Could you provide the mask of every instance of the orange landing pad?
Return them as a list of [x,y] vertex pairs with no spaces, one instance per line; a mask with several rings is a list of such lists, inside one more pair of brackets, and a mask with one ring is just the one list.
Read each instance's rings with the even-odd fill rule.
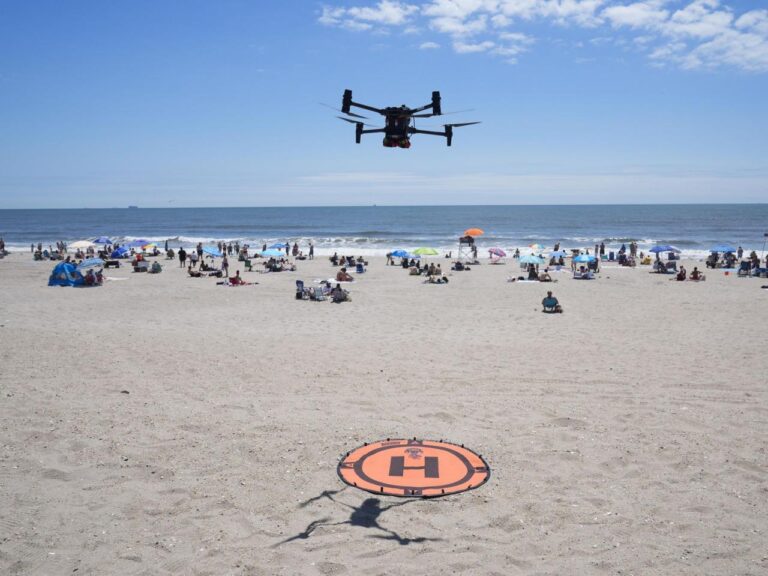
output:
[[403,497],[437,497],[462,492],[479,487],[489,479],[490,469],[481,456],[465,447],[441,441],[393,439],[367,444],[348,453],[340,462],[337,470],[341,479],[347,484],[372,493]]

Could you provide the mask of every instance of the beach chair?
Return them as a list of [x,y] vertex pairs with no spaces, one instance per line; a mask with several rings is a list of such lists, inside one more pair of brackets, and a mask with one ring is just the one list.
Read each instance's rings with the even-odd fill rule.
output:
[[558,300],[553,297],[549,298],[549,297],[542,300],[543,310],[541,310],[545,313],[556,313],[561,312],[562,309],[558,310]]
[[355,269],[357,274],[361,274],[366,272],[365,266],[361,263],[357,263]]
[[675,261],[664,263],[664,267],[665,273],[670,274],[676,274],[677,272],[677,264],[678,263]]
[[149,264],[147,261],[141,260],[143,261],[137,261],[134,265],[134,272],[147,272],[149,268]]
[[310,289],[309,295],[311,300],[316,301],[325,301],[326,297],[322,286],[318,286],[318,287]]
[[244,262],[244,267],[245,271],[251,272],[252,270],[252,263],[250,259],[245,259]]

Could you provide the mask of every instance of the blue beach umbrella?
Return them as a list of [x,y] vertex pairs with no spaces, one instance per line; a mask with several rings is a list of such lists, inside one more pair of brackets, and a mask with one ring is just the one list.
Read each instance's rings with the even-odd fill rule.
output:
[[283,249],[283,250],[289,245],[285,243],[276,243],[271,245],[267,248],[272,249],[280,250]]
[[283,252],[277,249],[269,249],[267,250],[259,252],[262,257],[279,257],[284,256]]
[[536,255],[530,254],[531,255],[522,256],[519,260],[520,263],[525,264],[543,264],[544,260]]
[[652,253],[656,253],[671,252],[680,253],[680,250],[675,247],[671,245],[656,245],[648,251]]
[[93,267],[104,266],[104,261],[100,258],[91,258],[82,261],[77,267],[79,269],[84,269]]
[[724,244],[719,244],[721,245],[716,245],[710,248],[710,252],[726,253],[731,252],[736,252],[736,248],[730,245]]
[[129,253],[129,249],[127,247],[123,246],[113,251],[110,256],[112,258],[121,258],[127,254]]
[[220,257],[222,256],[221,252],[219,252],[218,248],[214,246],[204,246],[202,250],[203,250],[203,252],[214,257]]
[[568,257],[568,254],[566,251],[562,250],[556,250],[558,251],[554,251],[549,254],[550,258]]
[[402,249],[397,249],[399,250],[392,251],[390,255],[394,257],[405,258],[409,257],[409,255],[407,251]]
[[144,246],[150,243],[149,240],[145,239],[138,239],[133,241],[132,241],[127,244],[128,247],[134,247],[132,248],[140,247]]
[[101,236],[93,241],[94,243],[99,244],[111,244],[115,243],[112,240],[105,236]]
[[573,258],[573,261],[579,263],[588,263],[596,260],[595,256],[591,255],[583,254]]

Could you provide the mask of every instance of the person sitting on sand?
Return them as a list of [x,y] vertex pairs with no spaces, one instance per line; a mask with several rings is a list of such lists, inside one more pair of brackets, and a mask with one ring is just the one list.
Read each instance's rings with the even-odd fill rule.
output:
[[188,273],[191,277],[195,277],[198,278],[202,276],[201,272],[197,270],[193,270],[192,264],[190,264],[188,268]]
[[330,258],[329,256],[329,260],[333,266],[338,266],[339,262],[339,258],[337,253],[335,251],[334,253]]
[[336,282],[353,282],[354,280],[351,275],[347,273],[346,267],[342,267],[339,271],[336,276]]
[[537,279],[541,282],[552,282],[552,278],[548,272],[548,268],[546,268],[545,271],[540,273]]
[[91,286],[95,284],[96,283],[96,279],[94,273],[92,269],[89,269],[86,273],[85,277],[84,278],[85,285]]
[[348,294],[345,290],[341,288],[340,284],[337,283],[335,287],[331,290],[330,295],[333,303],[338,303],[343,302],[348,300]]
[[700,272],[697,267],[694,267],[694,268],[690,275],[690,280],[695,281],[700,281],[705,280],[705,275]]
[[684,267],[685,266],[681,266],[677,274],[676,279],[678,281],[685,281],[687,276],[687,273]]
[[240,275],[240,271],[236,269],[236,275],[233,277],[229,278],[229,280],[230,284],[235,285],[244,285],[245,283],[241,277]]
[[554,297],[552,292],[548,291],[546,297],[542,300],[543,312],[550,313],[563,313],[563,308],[559,303],[556,297]]

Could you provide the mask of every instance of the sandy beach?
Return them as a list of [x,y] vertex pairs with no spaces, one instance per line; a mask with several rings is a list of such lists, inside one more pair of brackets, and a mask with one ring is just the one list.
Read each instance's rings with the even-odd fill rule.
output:
[[[448,285],[428,285],[377,257],[351,287],[352,303],[295,301],[294,284],[335,275],[326,257],[299,263],[298,272],[243,274],[255,286],[221,287],[212,279],[192,279],[172,261],[160,275],[134,274],[128,267],[105,271],[110,280],[98,289],[53,288],[46,285],[53,264],[15,253],[0,262],[0,574],[86,574],[305,575],[476,574],[758,575],[768,573],[768,408],[766,340],[768,281],[707,271],[707,282],[674,282],[643,267],[628,269],[604,265],[596,281],[573,281],[568,272],[557,273],[553,284],[507,283],[507,276],[520,274],[517,264],[479,266],[452,274]],[[372,495],[344,485],[335,472],[340,456],[364,443],[390,437],[442,438],[463,443],[484,456],[492,470],[489,482],[475,491],[433,500],[382,498],[376,525],[361,525],[354,513]],[[541,314],[541,300],[551,288],[564,307],[565,314]]]

